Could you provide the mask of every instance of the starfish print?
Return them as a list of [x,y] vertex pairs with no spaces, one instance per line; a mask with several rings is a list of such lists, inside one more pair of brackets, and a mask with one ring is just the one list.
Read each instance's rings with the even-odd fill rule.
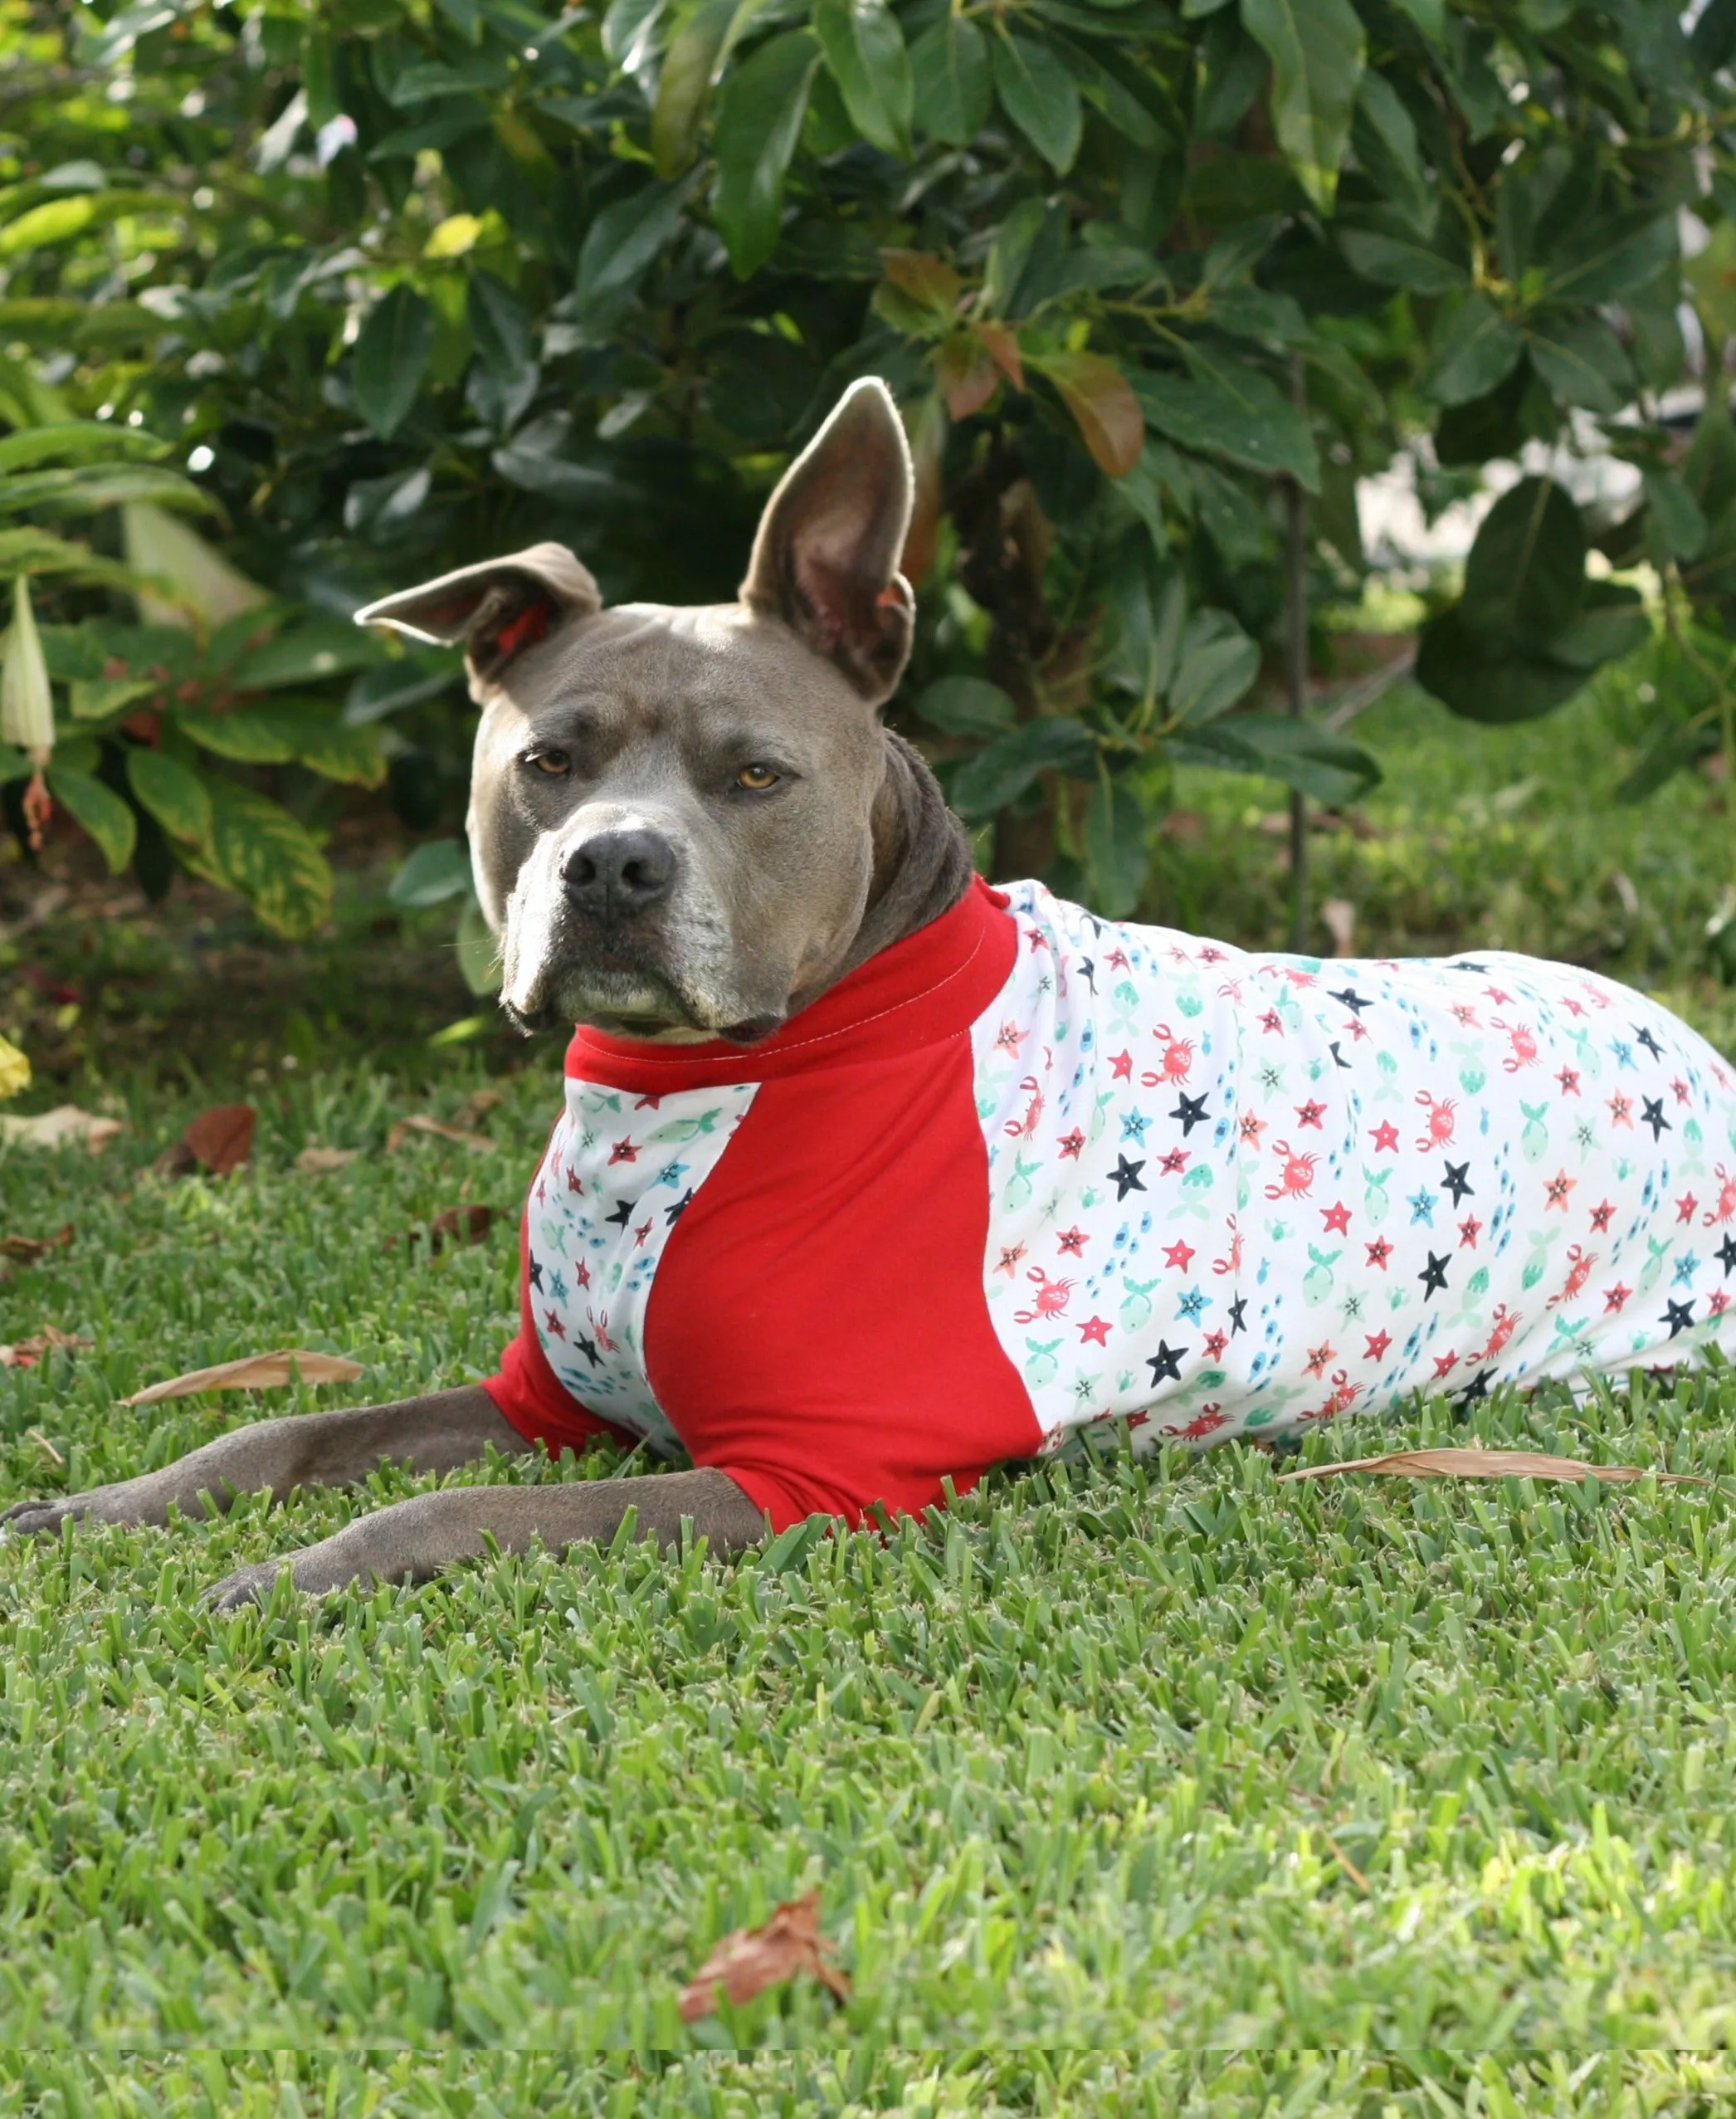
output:
[[1553,1179],[1547,1180],[1545,1187],[1546,1208],[1558,1208],[1566,1213],[1569,1194],[1577,1185],[1578,1180],[1569,1178],[1563,1169]]
[[1613,1204],[1605,1200],[1592,1211],[1590,1220],[1591,1228],[1600,1233],[1607,1233],[1610,1228],[1614,1210]]
[[1392,1343],[1390,1335],[1383,1330],[1378,1333],[1368,1337],[1363,1360],[1378,1361],[1383,1360]]
[[995,1271],[1005,1273],[1010,1279],[1015,1276],[1017,1267],[1026,1254],[1026,1247],[1022,1243],[1012,1247],[1002,1248]]
[[1320,1124],[1327,1106],[1311,1099],[1303,1106],[1295,1108],[1300,1125],[1304,1127],[1311,1126],[1317,1130],[1324,1130]]
[[1670,1086],[1679,1105],[1686,1105],[1690,1100],[1690,1092],[1688,1084],[1679,1077],[1672,1080]]
[[1451,1190],[1453,1206],[1460,1205],[1465,1196],[1474,1194],[1474,1189],[1468,1180],[1469,1161],[1456,1165],[1448,1161],[1445,1161],[1445,1173],[1440,1189]]
[[1427,1264],[1423,1272],[1416,1277],[1424,1286],[1426,1302],[1436,1291],[1444,1291],[1446,1287],[1446,1268],[1450,1262],[1451,1253],[1439,1257],[1431,1252],[1427,1252]]
[[1470,1217],[1458,1224],[1461,1247],[1476,1248],[1476,1238],[1485,1225],[1474,1217]]
[[1692,1301],[1680,1303],[1670,1299],[1666,1305],[1666,1315],[1658,1321],[1667,1323],[1670,1328],[1670,1335],[1672,1340],[1680,1332],[1691,1327],[1693,1324]]
[[1131,1052],[1124,1050],[1120,1053],[1110,1056],[1111,1079],[1131,1081],[1133,1061]]
[[1576,1071],[1569,1067],[1564,1067],[1558,1073],[1557,1079],[1563,1093],[1578,1096],[1580,1092],[1580,1076]]
[[1347,1233],[1352,1216],[1351,1210],[1340,1201],[1329,1208],[1320,1210],[1323,1216],[1324,1231],[1340,1233]]
[[1624,1285],[1618,1283],[1606,1293],[1606,1313],[1617,1313],[1621,1311],[1633,1291]]
[[1728,1277],[1733,1267],[1736,1267],[1736,1235],[1726,1233],[1717,1253],[1724,1276]]
[[1695,1196],[1690,1193],[1675,1200],[1678,1223],[1690,1223],[1699,1204]]
[[1161,1340],[1157,1355],[1148,1357],[1147,1365],[1152,1370],[1152,1381],[1154,1385],[1166,1378],[1180,1380],[1179,1362],[1189,1350],[1184,1347],[1172,1350],[1165,1340]]
[[1654,1058],[1662,1058],[1662,1050],[1650,1027],[1635,1026],[1636,1042],[1643,1046],[1649,1051]]
[[544,1321],[545,1329],[549,1334],[563,1340],[567,1337],[566,1329],[557,1311],[551,1308],[545,1310]]
[[1318,1378],[1324,1376],[1326,1366],[1334,1357],[1335,1350],[1329,1343],[1323,1342],[1320,1346],[1307,1350],[1306,1371]]
[[1085,1142],[1085,1136],[1082,1130],[1076,1128],[1061,1138],[1058,1144],[1060,1159],[1077,1159],[1081,1155]]
[[1642,1122],[1652,1128],[1655,1143],[1664,1130],[1673,1130],[1671,1123],[1664,1117],[1662,1097],[1656,1099],[1642,1098]]
[[636,1161],[641,1149],[631,1143],[630,1138],[625,1138],[612,1145],[609,1162],[611,1165],[622,1162],[631,1163]]
[[579,1333],[573,1342],[576,1350],[583,1355],[593,1369],[602,1365],[602,1360],[595,1341],[586,1334]]
[[1190,1158],[1189,1151],[1181,1149],[1173,1149],[1166,1153],[1158,1164],[1159,1173],[1163,1174],[1177,1174],[1184,1170]]
[[1391,1121],[1383,1121],[1378,1126],[1369,1129],[1373,1138],[1375,1152],[1397,1152],[1399,1146],[1399,1138],[1397,1127]]
[[1196,1252],[1195,1249],[1187,1245],[1185,1241],[1178,1240],[1176,1243],[1166,1248],[1164,1253],[1166,1265],[1186,1272]]
[[1063,1254],[1082,1258],[1084,1244],[1090,1240],[1089,1233],[1075,1226],[1069,1229],[1057,1233],[1057,1240],[1060,1252]]
[[1457,1365],[1459,1358],[1456,1352],[1451,1351],[1444,1355],[1433,1357],[1436,1379],[1441,1379]]
[[1244,1112],[1238,1122],[1238,1135],[1241,1141],[1258,1149],[1261,1135],[1270,1123],[1257,1118],[1252,1112]]
[[1194,1125],[1209,1121],[1204,1096],[1192,1098],[1183,1092],[1178,1108],[1168,1115],[1183,1124],[1185,1139],[1190,1135]]
[[1345,989],[1329,993],[1329,997],[1339,1002],[1351,1009],[1358,1019],[1363,1012],[1375,1004],[1372,1001],[1358,994],[1347,986]]
[[543,1286],[541,1262],[532,1255],[529,1258],[528,1267],[528,1278],[531,1287],[540,1292]]
[[1232,1337],[1237,1334],[1245,1332],[1246,1329],[1245,1320],[1246,1297],[1239,1297],[1229,1305],[1229,1312]]
[[1283,1035],[1284,1028],[1281,1018],[1275,1009],[1267,1009],[1260,1018],[1262,1032]]
[[1631,1126],[1631,1102],[1626,1098],[1618,1093],[1607,1101],[1607,1108],[1611,1111],[1612,1125]]
[[1393,1248],[1391,1243],[1382,1238],[1365,1246],[1368,1263],[1385,1272]]
[[1092,1343],[1106,1347],[1107,1337],[1111,1327],[1109,1321],[1095,1316],[1089,1320],[1079,1323],[1078,1327],[1081,1334],[1081,1343]]
[[1146,1190],[1140,1174],[1145,1166],[1144,1160],[1132,1164],[1125,1155],[1119,1157],[1116,1167],[1109,1175],[1118,1189],[1118,1202],[1124,1202],[1129,1190]]

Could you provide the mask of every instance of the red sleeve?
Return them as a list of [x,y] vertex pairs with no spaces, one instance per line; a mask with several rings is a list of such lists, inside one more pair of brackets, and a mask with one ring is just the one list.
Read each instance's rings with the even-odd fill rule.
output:
[[860,1524],[881,1503],[892,1513],[918,1513],[943,1501],[944,1479],[965,1492],[996,1462],[1036,1453],[1041,1435],[1026,1391],[991,1324],[983,1284],[989,1194],[987,1150],[974,1106],[973,1060],[968,1037],[955,1037],[892,1058],[765,1081],[721,1160],[682,1218],[661,1263],[647,1311],[646,1342],[651,1388],[697,1463],[726,1472],[780,1529],[817,1512]]
[[568,1447],[579,1453],[596,1438],[606,1436],[629,1444],[634,1438],[585,1409],[553,1374],[536,1333],[529,1306],[525,1227],[521,1216],[519,1250],[520,1328],[504,1352],[500,1373],[481,1384],[501,1413],[528,1443],[541,1446],[553,1457]]

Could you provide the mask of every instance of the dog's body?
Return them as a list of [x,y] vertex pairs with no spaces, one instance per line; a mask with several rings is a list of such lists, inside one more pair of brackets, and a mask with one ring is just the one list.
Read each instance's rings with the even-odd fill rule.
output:
[[[149,1523],[246,1489],[358,1481],[384,1460],[441,1472],[497,1448],[577,1442],[605,1427],[690,1449],[696,1471],[603,1482],[441,1491],[363,1518],[293,1560],[298,1587],[425,1576],[484,1549],[612,1537],[631,1507],[641,1533],[672,1542],[684,1520],[725,1551],[809,1512],[919,1507],[1099,1418],[1197,1441],[1392,1405],[1418,1386],[1461,1392],[1735,1349],[1724,1289],[1736,1258],[1736,1084],[1718,1055],[1664,1010],[1604,980],[1510,956],[1414,966],[1258,958],[1155,928],[1111,928],[1026,885],[1004,898],[972,881],[967,842],[919,759],[877,720],[909,651],[910,593],[895,569],[910,506],[908,456],[885,392],[858,384],[768,504],[740,604],[714,610],[602,609],[585,569],[553,545],[446,578],[360,614],[430,639],[465,641],[480,704],[470,832],[480,899],[502,941],[504,1004],[523,1023],[577,1020],[567,1104],[526,1205],[524,1328],[488,1386],[241,1430],[143,1479],[9,1512],[17,1529],[49,1530],[69,1516]],[[219,1585],[221,1604],[260,1594],[278,1570],[266,1563]]]

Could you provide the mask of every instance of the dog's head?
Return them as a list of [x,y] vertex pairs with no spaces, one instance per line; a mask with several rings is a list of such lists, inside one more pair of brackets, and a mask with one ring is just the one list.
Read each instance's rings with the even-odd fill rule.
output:
[[552,543],[455,573],[367,607],[357,618],[429,642],[465,644],[472,695],[484,710],[476,739],[467,827],[480,902],[501,945],[504,1005],[525,1026],[580,1021],[618,1034],[674,1040],[764,1036],[836,974],[861,919],[874,869],[874,808],[886,774],[887,740],[877,710],[895,688],[910,647],[914,598],[898,567],[913,502],[910,460],[896,410],[882,383],[854,384],[768,502],[737,603],[693,608],[636,603],[603,609],[593,578],[566,548]]

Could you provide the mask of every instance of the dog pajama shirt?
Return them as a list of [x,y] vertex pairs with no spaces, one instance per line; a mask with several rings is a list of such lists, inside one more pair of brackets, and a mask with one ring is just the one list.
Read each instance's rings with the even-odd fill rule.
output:
[[1497,952],[1399,963],[1255,955],[1158,927],[1107,924],[1028,881],[995,891],[978,881],[955,909],[861,967],[760,1046],[655,1047],[579,1030],[566,1057],[566,1102],[531,1189],[523,1223],[522,1326],[489,1390],[525,1438],[555,1449],[610,1431],[726,1472],[780,1528],[809,1514],[920,1510],[1002,1460],[1041,1454],[1085,1424],[1124,1418],[1139,1444],[1273,1434],[1438,1390],[1468,1404],[1497,1385],[1676,1363],[1713,1344],[1736,1356],[1736,1077],[1707,1043],[1660,1007],[1594,974]]

